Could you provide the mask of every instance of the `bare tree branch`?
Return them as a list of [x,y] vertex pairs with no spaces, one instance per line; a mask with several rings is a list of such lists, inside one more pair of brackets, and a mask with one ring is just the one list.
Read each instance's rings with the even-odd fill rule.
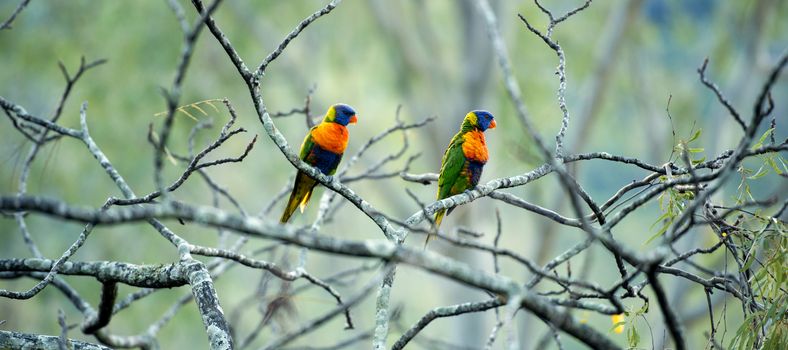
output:
[[701,67],[697,71],[700,77],[701,82],[711,90],[715,93],[719,101],[729,112],[734,119],[740,126],[745,132],[748,129],[738,112],[725,97],[719,89],[716,84],[709,81],[706,77],[705,72],[709,61],[706,57]]
[[[60,338],[56,336],[49,336],[15,332],[0,330],[0,347],[12,349],[34,348],[47,349],[51,349],[58,348],[60,342]],[[69,339],[67,344],[75,350],[109,350],[110,348],[99,345]]]
[[12,23],[19,14],[23,11],[25,7],[29,4],[30,0],[22,0],[8,19],[7,19],[1,24],[0,25],[0,30],[9,29],[13,28],[11,26]]

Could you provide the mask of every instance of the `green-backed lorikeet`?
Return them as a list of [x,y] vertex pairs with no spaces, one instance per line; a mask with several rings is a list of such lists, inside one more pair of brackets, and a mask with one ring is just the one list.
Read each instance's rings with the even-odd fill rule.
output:
[[[438,184],[437,200],[441,200],[474,188],[479,182],[483,168],[489,158],[484,134],[485,130],[495,128],[496,124],[493,116],[490,112],[482,110],[476,110],[468,113],[462,122],[460,130],[451,140],[449,145],[443,155]],[[439,227],[444,216],[451,212],[454,208],[447,210],[441,209],[434,214],[435,230]],[[429,242],[432,235],[428,235],[425,245]]]
[[[299,158],[318,169],[324,174],[333,175],[336,171],[348,142],[349,135],[346,126],[357,122],[356,111],[351,107],[344,104],[335,104],[329,108],[322,122],[311,128],[304,140],[300,150]],[[286,223],[299,205],[302,212],[310,198],[317,181],[310,177],[306,173],[299,171],[296,177],[294,187],[280,220],[281,223]]]

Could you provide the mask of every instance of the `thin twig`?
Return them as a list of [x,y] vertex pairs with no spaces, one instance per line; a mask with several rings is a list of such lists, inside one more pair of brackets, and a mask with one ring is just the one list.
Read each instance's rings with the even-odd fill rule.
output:
[[9,29],[13,28],[11,26],[12,23],[18,15],[18,14],[22,12],[27,5],[29,4],[30,0],[22,0],[8,19],[1,24],[0,25],[0,30]]
[[705,74],[709,59],[705,58],[703,63],[701,67],[697,71],[699,75],[701,82],[707,87],[714,92],[719,102],[726,108],[737,123],[745,132],[747,129],[747,127],[743,120],[738,112],[725,97],[719,89],[717,85],[707,79]]

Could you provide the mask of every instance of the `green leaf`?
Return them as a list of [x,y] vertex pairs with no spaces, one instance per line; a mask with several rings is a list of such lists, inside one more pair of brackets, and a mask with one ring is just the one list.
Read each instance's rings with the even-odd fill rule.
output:
[[636,315],[641,315],[645,314],[648,310],[649,308],[649,304],[648,302],[644,302],[643,306],[638,310],[636,311]]
[[669,212],[665,212],[658,218],[656,220],[651,226],[650,229],[653,229],[656,225],[660,223],[664,220],[669,218],[670,217],[670,213]]
[[750,258],[746,260],[740,271],[741,272],[742,272],[750,268],[753,263],[755,259],[751,258]]
[[[782,172],[778,172],[778,174],[782,174],[784,172],[788,172],[788,164],[787,166],[782,156],[781,155],[777,155],[777,158],[780,162],[782,166]],[[788,332],[786,332],[787,333],[788,335]]]
[[690,153],[699,153],[704,151],[704,148],[689,148],[686,150]]
[[773,157],[769,157],[766,162],[770,165],[773,170],[779,175],[783,173]]
[[764,176],[764,175],[768,174],[768,170],[762,166],[761,166],[756,173],[747,177],[747,179],[754,180]]
[[629,328],[627,335],[628,344],[630,348],[634,348],[637,347],[640,340],[640,337],[636,329],[632,323]]
[[766,319],[774,319],[779,308],[779,304],[775,303],[771,305],[771,306],[767,311],[766,315]]
[[750,187],[748,183],[745,187],[745,192],[750,199],[754,201],[755,200],[753,196],[750,191]]
[[702,129],[698,129],[690,138],[687,142],[688,143],[689,143],[697,139],[698,139],[702,132]]
[[614,324],[613,325],[608,331],[609,332],[613,332],[616,328],[620,326],[624,326],[626,325],[626,321],[622,321]]
[[779,349],[786,344],[783,339],[782,341],[781,339],[784,332],[778,327],[778,329],[772,335],[768,337],[764,345],[763,349],[768,350],[775,350]]
[[657,233],[653,235],[644,242],[643,245],[647,245],[655,239],[664,234],[671,225],[672,221],[667,223],[657,232]]
[[774,128],[769,128],[771,129],[766,130],[763,135],[759,138],[759,141],[752,146],[751,149],[754,150],[758,148],[762,147],[762,146],[764,142],[774,130]]

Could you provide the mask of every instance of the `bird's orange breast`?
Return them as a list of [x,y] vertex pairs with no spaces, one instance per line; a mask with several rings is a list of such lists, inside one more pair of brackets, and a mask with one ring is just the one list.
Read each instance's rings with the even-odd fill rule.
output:
[[347,146],[349,135],[346,127],[336,123],[330,122],[323,122],[316,126],[311,132],[312,140],[323,149],[338,154],[342,154]]
[[462,146],[463,152],[466,158],[472,160],[483,163],[486,163],[488,159],[488,152],[484,135],[482,131],[472,130],[463,135],[464,142]]

